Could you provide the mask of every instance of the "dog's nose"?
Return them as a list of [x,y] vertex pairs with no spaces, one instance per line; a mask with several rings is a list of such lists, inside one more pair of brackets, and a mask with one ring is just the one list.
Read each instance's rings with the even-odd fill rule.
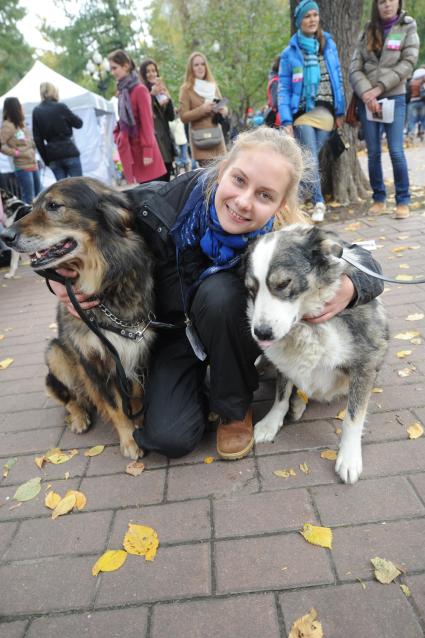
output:
[[17,236],[17,232],[11,227],[9,228],[4,228],[0,233],[0,238],[8,247],[12,246],[15,241]]
[[273,336],[273,331],[271,327],[266,324],[262,324],[254,327],[254,334],[256,338],[260,341],[272,341],[274,337]]

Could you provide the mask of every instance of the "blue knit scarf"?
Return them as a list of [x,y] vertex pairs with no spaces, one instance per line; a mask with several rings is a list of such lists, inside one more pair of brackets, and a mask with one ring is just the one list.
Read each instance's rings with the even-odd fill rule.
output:
[[307,37],[298,29],[297,36],[298,43],[304,55],[304,71],[302,97],[305,101],[307,112],[313,109],[315,105],[315,101],[321,77],[320,66],[318,57],[319,45],[319,41],[314,37]]
[[238,262],[249,240],[271,231],[274,219],[272,217],[261,229],[245,234],[233,234],[226,232],[221,226],[217,214],[214,203],[217,186],[215,186],[211,194],[208,207],[205,200],[205,192],[207,184],[207,175],[203,172],[199,178],[178,218],[171,232],[176,248],[180,252],[187,248],[199,245],[203,253],[208,256],[212,263],[212,267],[200,274],[200,280],[220,270],[230,268]]

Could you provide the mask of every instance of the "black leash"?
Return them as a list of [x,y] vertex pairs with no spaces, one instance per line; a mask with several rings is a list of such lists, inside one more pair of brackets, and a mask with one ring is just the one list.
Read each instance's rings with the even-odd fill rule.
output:
[[[118,391],[121,397],[123,413],[131,420],[138,418],[143,412],[143,408],[136,413],[133,413],[131,402],[132,393],[131,395],[132,386],[126,375],[117,351],[113,345],[99,329],[99,325],[92,314],[90,319],[81,307],[73,291],[73,279],[63,277],[52,269],[38,270],[37,273],[45,278],[48,285],[49,280],[53,280],[65,285],[68,295],[73,306],[82,320],[86,325],[100,340],[110,353],[115,362],[116,370],[117,385]],[[182,326],[156,321],[152,312],[150,317],[143,331],[144,332],[148,327],[166,329],[177,329]],[[112,329],[102,323],[101,327],[105,329]],[[113,332],[118,332],[114,328]],[[48,288],[53,292],[50,287]],[[143,339],[143,333],[141,339]]]
[[380,274],[373,271],[354,260],[351,256],[348,256],[348,250],[344,247],[341,257],[342,259],[364,273],[375,278],[391,283],[400,284],[418,284],[425,283],[425,278],[408,281],[393,279]]

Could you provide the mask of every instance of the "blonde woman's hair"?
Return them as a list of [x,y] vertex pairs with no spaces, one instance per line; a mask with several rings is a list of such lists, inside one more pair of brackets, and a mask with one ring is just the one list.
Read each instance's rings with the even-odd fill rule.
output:
[[213,75],[208,64],[206,57],[203,53],[195,51],[189,56],[186,68],[185,79],[185,84],[187,88],[192,88],[196,79],[193,72],[193,62],[194,58],[198,56],[202,58],[205,63],[206,67],[206,72],[204,80],[215,83],[215,80]]
[[59,92],[56,86],[48,82],[42,82],[40,85],[40,96],[42,101],[59,101]]
[[208,175],[207,180],[206,195],[208,199],[217,181],[224,161],[227,167],[231,166],[242,151],[247,150],[258,150],[262,148],[273,151],[286,160],[290,167],[290,179],[285,199],[285,204],[282,209],[276,213],[276,221],[275,226],[297,223],[308,223],[309,219],[299,208],[298,192],[301,179],[310,181],[309,174],[311,170],[312,162],[310,155],[302,149],[293,137],[282,130],[262,126],[240,134],[226,157],[219,160],[207,169]]

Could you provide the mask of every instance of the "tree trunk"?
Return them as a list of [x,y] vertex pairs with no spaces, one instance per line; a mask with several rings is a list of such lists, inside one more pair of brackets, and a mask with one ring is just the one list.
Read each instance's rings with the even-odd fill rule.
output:
[[[323,149],[321,156],[321,164],[322,184],[324,192],[340,203],[346,205],[350,202],[355,202],[368,196],[369,183],[360,166],[356,153],[357,130],[344,124],[343,131],[344,138],[350,143],[350,148],[342,154],[338,160],[334,160],[328,148]],[[321,24],[323,29],[331,34],[337,45],[343,76],[345,93],[347,104],[351,97],[352,91],[348,78],[349,64],[362,26],[361,24],[364,0],[337,0],[320,0],[320,6]],[[290,0],[291,13],[292,17],[298,0]]]

